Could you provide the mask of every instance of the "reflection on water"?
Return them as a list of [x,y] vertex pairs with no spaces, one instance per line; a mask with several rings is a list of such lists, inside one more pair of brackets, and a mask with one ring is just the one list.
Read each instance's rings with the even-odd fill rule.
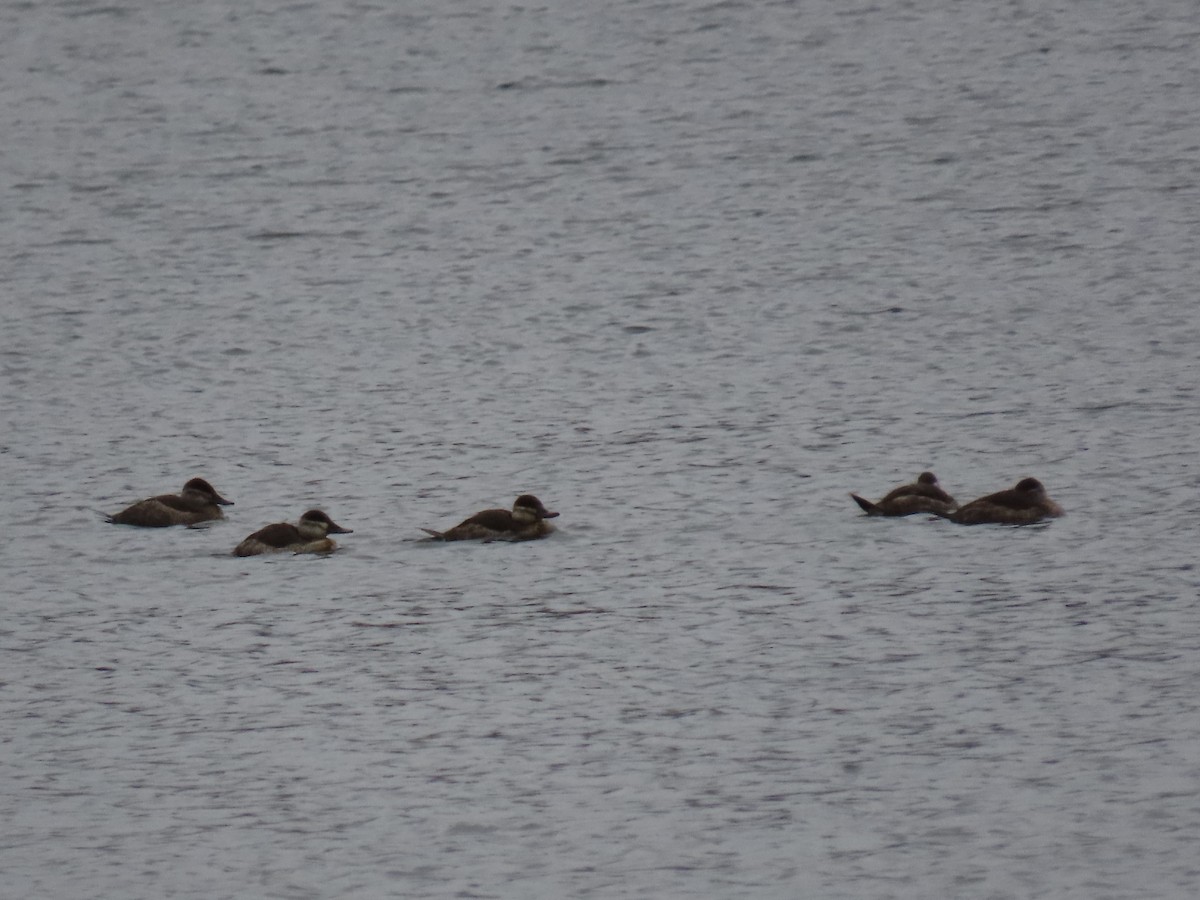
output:
[[[20,897],[247,896],[1135,898],[1191,896],[1196,820],[1193,469],[1195,302],[1196,11],[1182,3],[1070,17],[961,3],[905,10],[667,5],[564,10],[288,6],[250,10],[216,4],[42,7],[0,12],[9,202],[0,220],[6,270],[0,446],[12,534],[5,545],[3,870]],[[1036,475],[1068,516],[1017,530],[862,516],[848,492],[874,497],[929,467],[961,502]],[[423,544],[422,533],[529,491],[562,514],[550,539],[522,544]],[[238,505],[205,528],[146,530],[105,525],[103,512],[206,476]],[[245,534],[316,506],[354,527],[335,556],[237,559],[229,552]]]

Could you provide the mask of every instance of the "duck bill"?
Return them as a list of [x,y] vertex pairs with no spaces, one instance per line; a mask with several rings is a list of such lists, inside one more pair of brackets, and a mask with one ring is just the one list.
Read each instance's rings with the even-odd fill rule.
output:
[[327,529],[327,533],[346,534],[353,533],[353,529],[345,528],[335,523]]
[[543,511],[540,518],[547,519],[554,518],[559,516],[559,513],[555,511]]

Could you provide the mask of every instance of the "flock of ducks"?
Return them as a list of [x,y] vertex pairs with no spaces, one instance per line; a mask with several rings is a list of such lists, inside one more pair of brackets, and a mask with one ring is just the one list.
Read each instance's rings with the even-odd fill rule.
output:
[[923,472],[914,483],[895,488],[877,502],[871,502],[851,492],[851,498],[870,516],[905,516],[917,513],[928,513],[965,525],[988,524],[1027,525],[1062,516],[1063,509],[1047,496],[1044,486],[1036,479],[1031,477],[1020,480],[1013,488],[984,496],[961,506],[939,486],[936,476],[930,472]]
[[[1011,489],[984,496],[961,506],[939,486],[935,474],[923,471],[915,482],[895,488],[875,503],[855,494],[850,495],[868,516],[897,517],[926,512],[964,525],[985,524],[1027,525],[1064,515],[1062,508],[1048,497],[1043,486],[1036,478],[1024,478]],[[225,517],[221,507],[234,505],[202,478],[191,478],[179,494],[165,494],[144,499],[107,518],[110,523],[142,527],[190,526]],[[560,515],[547,509],[537,497],[526,493],[517,498],[511,510],[489,509],[476,513],[445,532],[422,528],[433,540],[523,541],[544,537],[554,530],[547,520]],[[338,546],[328,535],[352,533],[352,529],[341,527],[320,509],[306,510],[296,524],[283,522],[267,525],[244,539],[232,551],[235,556],[245,557],[285,551],[296,553],[330,553]]]
[[[164,494],[142,500],[107,518],[109,523],[143,527],[191,526],[225,517],[221,507],[235,505],[216,491],[209,482],[201,478],[191,478],[179,494]],[[489,509],[475,514],[454,527],[442,532],[422,528],[434,540],[522,541],[543,537],[555,530],[546,520],[557,517],[559,513],[548,510],[536,496],[527,493],[517,498],[511,510]],[[287,551],[295,553],[330,553],[338,547],[329,534],[350,534],[352,530],[338,525],[324,511],[313,509],[303,513],[297,524],[283,522],[268,525],[245,538],[232,551],[235,556],[244,557]]]
[[[920,511],[963,524],[1032,524],[1062,515],[1062,507],[1046,496],[1045,487],[1035,478],[1020,479],[1011,490],[988,494],[961,507],[938,483],[934,472],[922,472],[911,485],[900,485],[874,504],[852,492],[851,496],[868,516],[910,516]],[[142,528],[165,528],[179,524],[187,526],[224,518],[222,507],[234,505],[202,478],[192,478],[179,493],[166,493],[143,499],[107,518],[109,522]],[[472,540],[493,541],[517,541],[541,539],[555,530],[548,520],[559,515],[549,510],[531,493],[523,493],[510,509],[486,509],[441,532],[422,527],[429,540],[452,541]],[[330,534],[354,534],[353,528],[343,528],[321,510],[311,508],[296,523],[278,522],[257,530],[233,549],[234,556],[253,557],[265,553],[330,553],[338,548]]]

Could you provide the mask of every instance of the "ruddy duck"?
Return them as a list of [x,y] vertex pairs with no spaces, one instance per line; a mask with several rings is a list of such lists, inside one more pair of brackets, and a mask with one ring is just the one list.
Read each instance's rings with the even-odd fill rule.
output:
[[559,516],[558,512],[548,511],[539,499],[532,495],[526,494],[517,498],[511,511],[502,509],[490,509],[479,512],[444,533],[422,528],[435,539],[449,541],[457,540],[520,541],[544,537],[554,531],[554,527],[544,520]]
[[875,504],[855,494],[850,495],[867,514],[873,516],[905,516],[922,512],[945,516],[953,512],[957,507],[956,501],[939,487],[936,476],[930,472],[922,472],[915,483],[900,486],[894,489]]
[[1064,515],[1064,510],[1047,496],[1043,485],[1036,478],[1025,478],[1018,482],[1013,489],[1001,491],[972,501],[947,516],[951,521],[967,525],[991,523],[999,524],[1022,525],[1034,524],[1043,520]]
[[192,478],[184,486],[180,494],[161,495],[142,500],[107,518],[110,523],[144,527],[167,527],[177,525],[193,525],[201,522],[225,518],[220,506],[233,505],[233,501],[225,499],[204,479]]
[[233,551],[234,555],[244,557],[282,551],[290,551],[296,553],[328,553],[334,551],[338,545],[326,534],[345,534],[353,532],[336,524],[326,513],[316,509],[305,512],[300,518],[298,525],[279,523],[268,525],[244,539]]

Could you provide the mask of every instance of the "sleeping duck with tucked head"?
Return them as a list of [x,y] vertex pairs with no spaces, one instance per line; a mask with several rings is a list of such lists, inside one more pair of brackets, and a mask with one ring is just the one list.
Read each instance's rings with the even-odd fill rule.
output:
[[877,502],[873,503],[856,494],[850,495],[864,512],[871,516],[888,516],[893,517],[906,516],[918,513],[929,513],[945,516],[957,509],[957,502],[939,486],[936,476],[930,472],[922,472],[915,482],[895,488]]
[[523,494],[516,499],[511,511],[504,509],[488,509],[477,513],[447,531],[441,532],[430,529],[422,529],[435,540],[453,541],[462,540],[507,541],[523,541],[545,537],[554,531],[554,527],[545,520],[557,517],[560,513],[547,510],[538,498],[530,494]]
[[244,539],[233,551],[234,555],[244,557],[279,552],[306,553],[331,553],[338,547],[328,534],[351,534],[353,530],[341,527],[322,511],[314,509],[305,512],[300,518],[298,524],[278,523],[268,525]]
[[952,521],[964,525],[985,524],[1029,525],[1051,518],[1063,516],[1064,512],[1061,506],[1049,498],[1042,483],[1035,478],[1023,478],[1013,488],[982,497],[964,505],[945,517]]
[[176,525],[193,525],[203,522],[225,518],[220,507],[234,504],[217,493],[210,483],[201,478],[191,478],[179,494],[165,494],[142,500],[107,518],[109,523],[145,527],[168,527]]

